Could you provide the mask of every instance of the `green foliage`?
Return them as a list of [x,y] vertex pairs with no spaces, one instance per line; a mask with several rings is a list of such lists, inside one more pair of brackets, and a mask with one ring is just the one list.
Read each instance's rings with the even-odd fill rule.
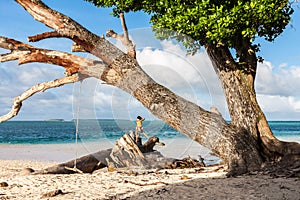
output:
[[141,3],[143,2],[136,0],[85,0],[85,1],[93,3],[95,6],[100,7],[111,7],[113,8],[113,12],[112,14],[116,17],[118,17],[121,12],[125,12],[136,11],[142,10]]
[[[245,38],[251,42],[258,36],[264,38],[269,41],[273,41],[277,36],[281,34],[290,20],[293,10],[287,0],[232,0],[230,1],[222,0],[141,0],[85,0],[93,3],[98,6],[105,7],[113,7],[113,12],[116,17],[122,11],[127,12],[141,10],[152,15],[151,22],[155,30],[164,30],[168,29],[174,31],[171,37],[175,37],[184,44],[188,45],[190,41],[185,41],[179,34],[186,34],[201,45],[210,44],[221,44],[233,48],[238,44],[241,37]],[[171,36],[165,31],[156,34],[163,38]],[[194,48],[196,44],[189,48]]]

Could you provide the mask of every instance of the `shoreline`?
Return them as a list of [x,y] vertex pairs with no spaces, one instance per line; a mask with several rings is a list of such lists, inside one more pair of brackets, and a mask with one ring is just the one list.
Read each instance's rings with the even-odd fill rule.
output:
[[[0,160],[21,160],[34,161],[57,162],[66,162],[101,150],[105,150],[111,148],[115,145],[115,141],[104,139],[105,140],[94,142],[84,142],[76,144],[74,143],[45,144],[0,144]],[[199,155],[203,158],[206,165],[212,165],[220,163],[221,159],[213,155],[211,155],[211,151],[198,143],[187,138],[175,138],[173,139],[166,139],[161,141],[165,143],[164,147],[157,146],[153,148],[163,154],[163,156],[171,158],[180,159],[184,158],[189,157],[199,160]],[[277,138],[283,141],[291,141],[300,143],[300,137],[279,137]]]
[[[75,144],[75,143],[47,144],[0,144],[0,160],[28,160],[43,161],[64,162],[92,153],[102,150],[108,149],[114,147],[115,141],[104,140],[106,141],[94,142],[87,142]],[[214,164],[220,161],[217,157],[211,155],[210,150],[189,139],[181,138],[179,139],[170,139],[161,141],[165,143],[165,147],[156,146],[154,149],[158,151],[166,157],[181,159],[187,157],[191,157],[198,160],[200,156],[205,159],[206,164]]]

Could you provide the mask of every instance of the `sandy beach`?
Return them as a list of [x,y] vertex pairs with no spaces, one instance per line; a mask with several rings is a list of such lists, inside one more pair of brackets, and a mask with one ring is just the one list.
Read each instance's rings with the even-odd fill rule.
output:
[[[148,199],[293,199],[300,199],[300,178],[273,178],[266,175],[256,174],[231,178],[225,178],[226,171],[224,166],[205,167],[196,169],[156,170],[156,169],[145,171],[137,169],[131,169],[109,172],[106,167],[91,174],[49,175],[23,175],[22,170],[25,168],[32,168],[36,170],[42,169],[74,158],[74,145],[0,145],[0,199],[71,199]],[[87,150],[86,145],[76,146],[78,156],[84,155],[91,152],[92,148],[100,148],[97,145],[94,147],[90,144]],[[180,152],[180,156],[199,154],[198,149],[192,143],[189,147]],[[169,149],[160,149],[167,155],[175,152],[170,147]]]
[[13,160],[0,160],[0,199],[59,199],[63,200],[68,199],[150,199],[296,199],[300,199],[300,180],[296,178],[271,178],[270,176],[262,175],[241,176],[236,178],[225,178],[225,173],[222,167],[209,167],[196,169],[158,170],[142,171],[133,169],[120,171],[108,172],[106,168],[96,171],[92,174],[48,175],[22,175],[22,169],[29,167],[36,169],[40,169],[54,165],[54,162],[27,161]]

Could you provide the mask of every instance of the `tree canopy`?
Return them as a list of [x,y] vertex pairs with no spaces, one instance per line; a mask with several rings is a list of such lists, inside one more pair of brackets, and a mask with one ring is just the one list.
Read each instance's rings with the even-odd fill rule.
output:
[[[240,40],[244,38],[252,43],[257,36],[262,37],[269,41],[273,41],[277,36],[281,34],[290,21],[293,10],[288,0],[281,1],[279,0],[254,0],[250,1],[240,0],[229,1],[219,0],[195,0],[191,1],[181,0],[174,1],[160,0],[145,0],[141,1],[131,0],[85,0],[93,3],[97,6],[104,7],[113,7],[113,12],[114,16],[118,16],[122,12],[136,11],[141,10],[147,13],[151,14],[151,22],[154,29],[166,29],[174,31],[174,34],[185,34],[197,41],[199,45],[188,46],[190,41],[181,41],[189,48],[198,48],[202,45],[211,44],[215,44],[224,45],[230,48],[234,48],[240,44]],[[259,51],[258,44],[254,50]],[[177,40],[181,40],[179,36]]]

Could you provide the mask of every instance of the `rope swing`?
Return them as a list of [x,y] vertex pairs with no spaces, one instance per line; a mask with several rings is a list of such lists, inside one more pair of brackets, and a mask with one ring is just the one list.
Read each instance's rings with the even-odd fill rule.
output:
[[84,173],[81,170],[77,169],[77,161],[78,153],[77,149],[78,145],[79,129],[79,123],[80,107],[80,99],[82,88],[82,81],[80,81],[79,94],[78,93],[77,105],[76,116],[76,120],[75,129],[76,127],[75,136],[75,152],[74,167],[72,168],[65,166],[65,169],[73,171],[79,173]]
[[[75,139],[75,141],[76,147],[78,147],[78,143],[79,129],[79,123],[80,107],[80,99],[82,88],[82,81],[80,81],[79,96],[78,94],[77,104],[77,108],[76,123]],[[74,168],[76,168],[77,162],[78,153],[77,148],[74,149],[76,149],[75,152]]]

